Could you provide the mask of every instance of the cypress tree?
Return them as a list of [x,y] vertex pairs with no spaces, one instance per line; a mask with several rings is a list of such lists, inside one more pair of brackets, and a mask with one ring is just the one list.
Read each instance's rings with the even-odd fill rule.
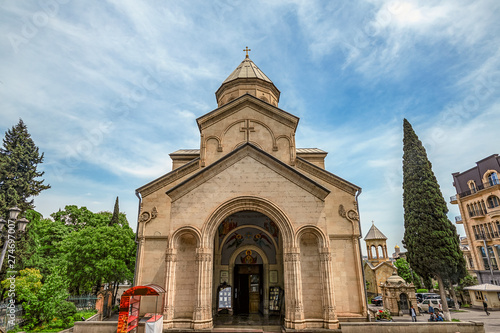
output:
[[109,226],[116,225],[120,224],[119,223],[119,202],[118,195],[115,202],[113,214],[110,221]]
[[439,283],[443,309],[445,319],[451,320],[444,290],[445,285],[444,280],[457,280],[458,276],[465,275],[465,260],[459,246],[459,239],[455,227],[446,216],[448,210],[430,162],[427,157],[425,149],[415,133],[410,123],[404,118],[403,163],[403,196],[405,232],[403,242],[407,250],[407,260],[415,272],[423,277],[434,277]]
[[0,149],[0,212],[2,216],[6,216],[8,209],[17,205],[24,212],[28,209],[34,208],[33,201],[33,197],[37,195],[44,190],[50,188],[50,185],[44,185],[44,179],[39,179],[44,173],[37,170],[38,164],[43,163],[44,153],[39,154],[39,149],[35,144],[30,135],[24,122],[20,118],[19,123],[6,132],[3,141],[3,145]]

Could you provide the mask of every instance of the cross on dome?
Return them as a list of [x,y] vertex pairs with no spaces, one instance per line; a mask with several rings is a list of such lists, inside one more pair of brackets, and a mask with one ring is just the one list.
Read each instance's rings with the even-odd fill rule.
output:
[[248,56],[248,52],[252,50],[247,47],[249,46],[246,46],[246,47],[243,51],[247,52],[246,53],[246,58],[250,57]]

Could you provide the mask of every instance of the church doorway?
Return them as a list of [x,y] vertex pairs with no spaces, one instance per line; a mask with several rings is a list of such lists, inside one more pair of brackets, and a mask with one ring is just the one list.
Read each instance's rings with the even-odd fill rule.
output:
[[262,278],[263,265],[254,265],[242,264],[240,265],[235,265],[234,272],[234,284],[235,288],[234,295],[234,314],[253,314],[262,312],[263,303],[262,300],[263,293]]
[[260,212],[252,211],[240,211],[229,216],[220,223],[214,241],[214,266],[213,276],[214,280],[213,301],[214,308],[221,310],[218,292],[222,286],[229,286],[231,290],[231,306],[224,309],[224,313],[228,312],[234,315],[259,314],[266,315],[277,310],[274,301],[270,301],[270,297],[275,297],[274,290],[282,290],[284,285],[283,280],[283,258],[282,241],[278,227],[270,218]]

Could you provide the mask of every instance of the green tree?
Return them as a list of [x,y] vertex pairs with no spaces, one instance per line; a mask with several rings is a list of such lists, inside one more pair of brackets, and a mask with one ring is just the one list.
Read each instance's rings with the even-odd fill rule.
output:
[[42,276],[39,270],[30,268],[23,270],[19,271],[19,273],[14,279],[10,278],[5,279],[1,283],[2,287],[5,291],[4,292],[4,298],[15,298],[15,302],[28,302],[34,299],[35,295],[39,292],[42,287]]
[[[403,196],[405,232],[403,242],[408,251],[407,260],[416,273],[424,277],[434,276],[441,286],[444,286],[443,279],[455,280],[460,276],[465,276],[466,271],[464,258],[459,246],[459,239],[455,227],[449,220],[446,214],[448,210],[430,163],[427,157],[425,149],[415,133],[410,123],[404,118],[403,173]],[[443,311],[447,320],[451,320],[447,302],[443,302]],[[444,287],[440,291],[441,299],[446,300]]]
[[397,269],[397,272],[399,276],[403,278],[406,282],[410,283],[414,283],[415,288],[419,289],[421,286],[421,280],[419,276],[411,269],[409,263],[403,258],[399,258],[401,259],[397,259],[394,263],[394,265]]
[[95,287],[96,291],[104,282],[112,286],[120,282],[129,281],[133,278],[133,274],[135,263],[135,254],[136,248],[134,231],[128,226],[113,225],[111,226],[103,226],[96,228],[86,228],[70,234],[61,242],[61,250],[63,254],[63,261],[66,275],[70,282],[69,286],[74,291],[78,293],[89,292]]
[[24,250],[24,255],[18,263],[18,269],[22,269],[26,267],[33,267],[39,269],[43,276],[48,276],[52,271],[53,267],[61,266],[62,253],[60,247],[61,242],[72,230],[71,226],[67,225],[63,222],[59,220],[44,219],[40,213],[29,209],[26,213],[26,217],[30,222],[27,227],[27,240]]
[[117,196],[114,207],[113,214],[110,221],[109,225],[112,225],[119,224],[119,214],[120,216],[119,207],[119,201],[118,196]]
[[44,172],[38,171],[38,165],[43,163],[44,154],[39,152],[39,148],[35,144],[30,135],[24,122],[20,118],[19,123],[6,132],[3,141],[3,145],[0,149],[0,212],[2,216],[6,216],[9,208],[17,205],[23,212],[30,208],[34,208],[33,201],[33,197],[38,195],[42,191],[50,188],[50,185],[44,185],[44,179],[39,178],[43,176]]
[[[57,268],[50,274],[42,285],[42,276],[38,270],[34,269],[27,269],[20,271],[18,276],[15,278],[16,300],[21,301],[25,312],[24,317],[28,323],[22,328],[30,329],[42,322],[47,322],[53,319],[59,307],[65,300],[68,296],[67,289],[67,283],[58,272]],[[1,282],[3,287],[10,288],[11,282],[9,278]]]

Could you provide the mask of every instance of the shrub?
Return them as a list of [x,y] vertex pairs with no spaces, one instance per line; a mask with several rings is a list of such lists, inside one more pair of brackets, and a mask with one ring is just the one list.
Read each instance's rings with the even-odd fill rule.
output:
[[417,293],[428,293],[428,289],[419,289],[418,288]]
[[65,327],[69,325],[74,316],[77,311],[75,304],[71,302],[65,301],[64,301],[59,304],[59,307],[56,313],[57,316],[62,319],[63,324]]

